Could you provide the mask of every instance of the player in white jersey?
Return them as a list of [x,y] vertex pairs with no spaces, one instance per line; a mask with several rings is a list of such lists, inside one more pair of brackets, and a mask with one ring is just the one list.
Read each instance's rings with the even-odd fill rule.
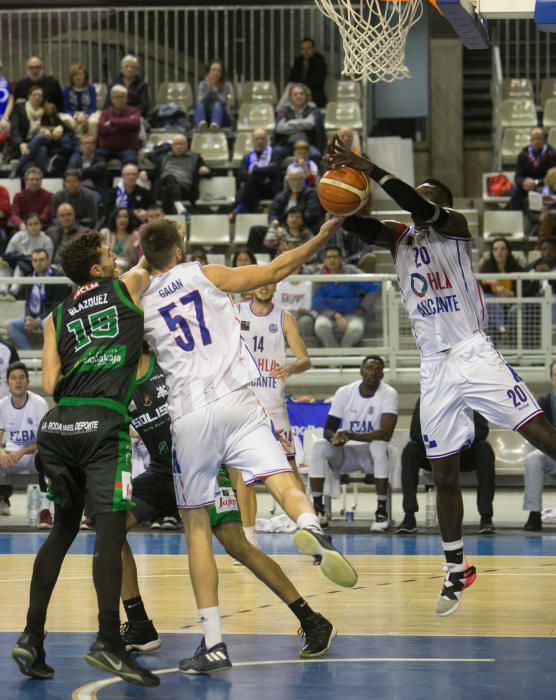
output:
[[371,532],[385,532],[388,527],[387,499],[390,465],[388,443],[396,426],[398,414],[398,393],[393,387],[383,382],[384,361],[378,356],[371,355],[363,359],[360,369],[362,379],[340,388],[335,394],[324,428],[324,437],[315,441],[311,454],[309,473],[310,484],[315,509],[321,518],[321,524],[327,524],[323,503],[323,486],[330,469],[339,478],[339,473],[347,473],[360,470],[373,475],[377,496],[377,508],[371,528]]
[[143,289],[145,334],[165,375],[168,391],[168,409],[172,424],[176,497],[185,524],[192,584],[205,636],[194,656],[180,661],[180,671],[187,674],[208,673],[229,668],[231,664],[222,636],[218,603],[218,576],[211,545],[211,532],[208,508],[214,501],[217,472],[222,463],[232,464],[241,470],[246,484],[262,478],[274,497],[299,528],[293,537],[297,548],[304,553],[318,558],[323,573],[340,585],[353,586],[357,579],[356,572],[323,534],[310,501],[298,487],[290,467],[272,432],[264,411],[248,385],[259,372],[240,333],[240,323],[229,294],[277,283],[316,252],[337,228],[341,220],[333,219],[324,224],[316,236],[301,246],[283,254],[264,266],[250,265],[233,269],[215,264],[202,267],[197,263],[185,263],[185,243],[173,221],[161,220],[148,224],[141,233],[141,246],[151,269],[152,280],[145,280],[142,270],[129,272]]
[[[0,447],[0,484],[10,487],[10,473],[35,473],[37,469],[36,461],[38,457],[36,439],[39,424],[48,410],[48,405],[44,398],[28,390],[29,378],[27,367],[21,362],[14,362],[8,366],[6,379],[10,395],[0,400],[0,444],[4,447]],[[44,529],[52,524],[45,493],[42,498],[40,523]],[[9,515],[9,503],[0,510],[0,514]],[[43,493],[46,487],[43,481]]]
[[546,418],[523,380],[495,349],[483,332],[486,316],[482,294],[472,273],[471,262],[471,237],[465,217],[452,209],[451,191],[438,180],[430,179],[415,189],[362,157],[348,150],[335,138],[327,147],[326,161],[333,166],[349,165],[364,172],[390,195],[400,207],[411,212],[414,224],[409,227],[394,221],[383,222],[362,216],[349,217],[344,223],[345,230],[356,234],[366,242],[388,247],[393,255],[402,294],[402,299],[410,318],[415,339],[421,351],[421,428],[437,491],[437,510],[446,561],[444,584],[436,605],[436,613],[442,616],[453,614],[460,606],[462,593],[476,578],[475,567],[468,566],[463,554],[462,526],[463,504],[459,478],[460,453],[474,438],[473,409],[497,425],[515,430],[537,448],[556,459],[556,431]]
[[[238,308],[242,337],[257,363],[260,375],[250,382],[255,395],[269,415],[275,432],[280,439],[282,447],[296,478],[298,487],[304,492],[304,485],[298,474],[295,459],[295,451],[285,399],[285,382],[288,376],[306,371],[310,368],[311,362],[297,323],[291,314],[273,303],[273,298],[276,292],[276,285],[265,285],[254,290],[252,301],[239,303]],[[243,526],[247,539],[253,544],[257,544],[255,529],[257,506],[254,488],[243,485],[243,480],[237,478],[233,483],[236,488]],[[286,363],[286,344],[291,349],[295,357],[295,362]]]

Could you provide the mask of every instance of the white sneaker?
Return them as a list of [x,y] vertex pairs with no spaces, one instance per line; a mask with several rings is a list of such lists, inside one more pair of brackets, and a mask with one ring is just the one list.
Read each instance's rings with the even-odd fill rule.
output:
[[320,512],[316,514],[318,515],[319,524],[322,528],[327,527],[328,527],[328,521],[327,517],[325,513]]
[[370,530],[372,532],[384,533],[388,530],[389,524],[389,518],[387,513],[383,510],[377,510],[375,513],[375,518],[371,525]]

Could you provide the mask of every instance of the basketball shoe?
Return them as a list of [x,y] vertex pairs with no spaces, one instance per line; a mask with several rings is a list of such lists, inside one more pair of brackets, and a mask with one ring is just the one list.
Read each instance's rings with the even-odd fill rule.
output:
[[53,677],[54,673],[54,669],[45,663],[45,653],[43,643],[44,639],[40,639],[34,635],[24,632],[19,638],[12,650],[12,657],[16,662],[22,674],[33,678],[45,680]]
[[120,630],[122,641],[125,645],[127,651],[149,652],[158,649],[161,645],[161,641],[156,629],[151,620],[145,620],[137,621],[131,620],[122,624]]
[[357,574],[351,565],[334,546],[330,537],[325,535],[321,530],[313,527],[306,527],[296,531],[293,537],[295,545],[299,552],[314,557],[315,561],[320,567],[323,574],[333,582],[340,586],[351,587],[355,585],[358,579]]
[[160,679],[154,674],[147,669],[138,665],[123,644],[117,644],[104,639],[98,636],[96,640],[92,645],[84,658],[91,665],[106,672],[120,677],[130,683],[150,687],[154,687],[160,685]]
[[372,532],[387,532],[389,525],[389,519],[387,511],[382,508],[376,509],[374,520],[371,525],[370,530]]
[[222,642],[215,645],[209,649],[206,648],[204,636],[193,657],[182,659],[178,664],[180,672],[189,675],[208,674],[229,669],[233,666],[228,655],[226,644]]
[[476,568],[473,566],[469,566],[466,559],[463,564],[446,563],[443,568],[446,574],[442,589],[436,603],[436,614],[440,616],[448,616],[456,612],[460,606],[463,591],[474,583],[477,577]]
[[332,643],[337,634],[335,629],[331,623],[319,613],[314,613],[301,627],[297,632],[303,636],[303,645],[299,653],[300,658],[320,657],[329,650]]

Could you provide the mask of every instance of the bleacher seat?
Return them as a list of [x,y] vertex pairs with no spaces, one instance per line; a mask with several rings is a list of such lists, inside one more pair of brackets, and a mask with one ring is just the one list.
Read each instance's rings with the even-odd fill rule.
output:
[[244,131],[242,132],[238,132],[234,143],[232,161],[233,167],[239,167],[242,159],[246,155],[252,150],[252,137],[250,132]]
[[171,129],[167,128],[167,129],[156,130],[156,129],[151,130],[148,137],[148,145],[153,147],[158,146],[165,143],[171,143],[175,135],[178,134],[183,135],[183,130]]
[[162,82],[158,88],[156,101],[157,105],[166,104],[171,102],[176,103],[181,110],[186,113],[190,111],[193,107],[194,101],[192,88],[189,82]]
[[276,105],[278,99],[276,86],[273,81],[247,81],[241,84],[241,89],[240,93],[241,97],[241,104],[246,103],[263,102],[272,104],[273,106]]
[[265,129],[268,131],[273,131],[275,127],[275,116],[273,104],[265,102],[256,102],[252,103],[242,103],[240,107],[237,122],[237,131],[252,131],[255,129]]
[[[491,195],[488,191],[488,178],[499,174],[499,172],[486,172],[482,174],[482,199],[485,204],[504,204],[510,201],[510,195],[498,196]],[[504,171],[503,173],[510,181],[514,182],[515,173],[511,171]]]
[[268,215],[259,213],[240,213],[236,215],[235,224],[234,236],[233,240],[234,244],[238,244],[243,245],[247,243],[250,228],[253,226],[268,226]]
[[108,92],[108,87],[106,83],[93,83],[93,88],[94,86],[96,92],[97,106],[97,110],[102,110],[104,107]]
[[19,178],[5,178],[0,180],[0,185],[6,188],[8,191],[10,199],[10,203],[13,202],[14,195],[21,191],[21,182]]
[[196,206],[218,207],[225,206],[229,207],[235,203],[236,183],[235,177],[231,176],[223,177],[201,178],[199,188],[200,197],[196,202]]
[[44,177],[42,181],[42,188],[45,190],[54,194],[63,188],[63,178],[52,178]]
[[556,97],[556,78],[546,78],[542,80],[541,87],[541,105],[545,106],[544,105],[548,99]]
[[510,127],[505,129],[504,128],[501,147],[501,155],[503,163],[514,163],[520,151],[530,143],[530,128],[524,128]]
[[363,124],[360,106],[358,102],[351,100],[352,101],[333,102],[329,102],[326,108],[325,115],[324,126],[326,130],[336,130],[342,127],[348,127],[357,130],[363,129]]
[[359,82],[346,80],[332,80],[327,87],[327,96],[330,101],[337,101],[352,100],[361,103],[361,87]]
[[533,84],[531,80],[527,78],[505,78],[502,83],[502,98],[503,100],[515,98],[524,98],[533,99],[534,95]]
[[554,126],[549,129],[547,137],[547,142],[551,145],[555,144],[556,142],[556,126]]
[[533,100],[526,98],[511,98],[503,101],[501,107],[500,123],[503,128],[508,127],[533,127],[537,125],[537,117],[535,105]]
[[228,216],[225,214],[199,214],[197,215],[192,215],[190,223],[189,246],[196,245],[210,246],[213,245],[230,245],[230,229]]
[[192,151],[201,155],[208,166],[223,165],[227,164],[229,160],[229,151],[226,136],[223,132],[211,133],[212,132],[202,133],[196,132],[193,136],[191,146]]
[[520,211],[494,210],[488,210],[484,212],[483,223],[483,238],[487,239],[502,236],[511,240],[522,240],[524,237],[524,228],[523,213]]
[[552,97],[546,101],[544,106],[543,121],[543,128],[546,129],[551,127],[556,126],[556,97]]

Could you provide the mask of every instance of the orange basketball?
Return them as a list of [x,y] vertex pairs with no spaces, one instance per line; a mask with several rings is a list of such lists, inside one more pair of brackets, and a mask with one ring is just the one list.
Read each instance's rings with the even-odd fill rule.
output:
[[367,177],[360,171],[350,167],[341,167],[326,171],[319,182],[318,195],[322,206],[330,213],[337,216],[348,216],[354,214],[367,200],[369,191]]

